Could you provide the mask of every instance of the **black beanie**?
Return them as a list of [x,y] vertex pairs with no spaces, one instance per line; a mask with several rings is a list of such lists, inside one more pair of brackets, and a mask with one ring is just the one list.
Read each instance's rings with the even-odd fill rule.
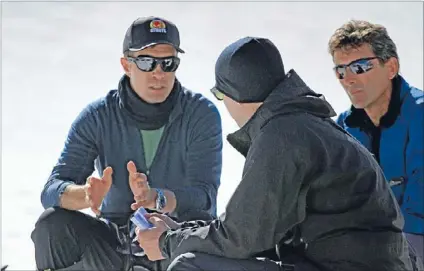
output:
[[216,81],[215,88],[237,102],[244,103],[263,102],[270,93],[285,77],[285,72],[283,62],[280,54],[277,48],[270,40],[264,38],[246,37],[236,41],[225,48],[218,58],[215,67],[215,79]]

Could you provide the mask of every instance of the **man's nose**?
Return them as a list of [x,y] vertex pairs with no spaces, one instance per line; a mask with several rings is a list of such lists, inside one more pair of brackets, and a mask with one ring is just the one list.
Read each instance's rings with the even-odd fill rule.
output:
[[157,65],[155,69],[153,71],[153,77],[157,79],[161,79],[164,78],[165,74],[166,73],[162,70],[161,65]]

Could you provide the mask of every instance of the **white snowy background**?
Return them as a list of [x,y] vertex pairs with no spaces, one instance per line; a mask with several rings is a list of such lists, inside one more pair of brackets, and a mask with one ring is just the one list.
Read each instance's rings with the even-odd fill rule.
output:
[[[34,249],[30,236],[36,220],[43,210],[40,201],[40,192],[62,148],[71,123],[84,106],[116,87],[123,72],[119,62],[123,38],[128,26],[138,17],[151,15],[162,16],[174,22],[180,28],[181,46],[185,51],[177,76],[185,86],[212,99],[209,89],[214,83],[214,63],[221,50],[230,43],[243,36],[258,36],[270,38],[280,49],[287,70],[294,68],[313,89],[325,95],[338,113],[350,106],[347,97],[332,72],[332,61],[327,51],[328,39],[335,29],[351,18],[368,20],[385,25],[398,47],[402,73],[410,83],[422,89],[423,83],[423,3],[369,2],[344,3],[338,2],[270,2],[266,3],[254,2],[187,2],[175,3],[155,2],[1,2],[2,89],[1,226],[1,264],[9,264],[11,270],[35,270]],[[224,149],[222,183],[218,197],[218,208],[221,213],[240,179],[244,159],[225,142]],[[224,136],[236,129],[236,125],[226,112],[223,104],[217,103],[223,119]]]

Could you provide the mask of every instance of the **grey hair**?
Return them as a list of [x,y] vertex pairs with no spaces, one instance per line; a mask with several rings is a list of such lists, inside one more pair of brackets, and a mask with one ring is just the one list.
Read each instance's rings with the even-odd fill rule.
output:
[[390,37],[385,27],[381,25],[371,23],[367,21],[359,20],[350,20],[335,31],[335,32],[331,37],[328,44],[328,50],[331,55],[334,56],[334,52],[339,49],[341,50],[359,47],[364,44],[369,44],[374,54],[384,63],[392,57],[396,58],[399,62],[396,45]]

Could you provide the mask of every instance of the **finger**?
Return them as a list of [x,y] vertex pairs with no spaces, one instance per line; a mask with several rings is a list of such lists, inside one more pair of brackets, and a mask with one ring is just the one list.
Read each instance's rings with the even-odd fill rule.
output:
[[94,206],[91,196],[86,196],[86,201],[88,204],[90,208]]
[[85,198],[84,198],[86,203],[90,205],[88,206],[91,206],[90,201],[91,203],[92,193],[91,189],[87,188],[85,190]]
[[150,254],[152,253],[146,252],[145,252],[147,256],[147,258],[151,261],[156,261],[156,258],[154,257],[152,257],[154,256]]
[[156,226],[161,225],[166,225],[164,221],[160,218],[156,216],[153,216],[149,218],[149,220],[152,224]]
[[93,176],[90,176],[88,179],[88,184],[92,186],[93,185],[94,185],[99,182],[101,182],[101,179],[98,178]]
[[142,202],[146,200],[146,197],[143,195],[138,195],[134,196],[135,203],[136,202]]
[[138,176],[131,181],[136,184],[138,188],[144,187],[148,187],[148,184],[147,179],[143,173],[138,173],[137,172]]
[[92,205],[93,207],[93,203],[90,195],[86,194],[85,201],[91,209]]
[[166,219],[164,215],[159,213],[147,213],[144,215],[147,220],[150,220],[150,218],[155,217],[159,218],[160,219],[164,220]]
[[134,196],[138,196],[144,198],[146,198],[149,194],[150,189],[149,185],[147,181],[140,179],[142,178],[136,178],[138,179],[130,180],[130,187],[134,195]]
[[141,231],[141,230],[138,226],[135,228],[135,232],[137,236],[138,236]]
[[148,184],[147,179],[147,175],[146,175],[143,173],[138,173],[137,175],[137,179],[140,179],[144,182]]
[[143,173],[141,173],[137,172],[137,169],[135,163],[133,161],[129,161],[127,164],[127,169],[129,173],[130,180],[133,179],[141,178],[143,180],[147,181],[147,176]]
[[137,187],[141,185],[148,185],[147,178],[147,176],[143,173],[130,173],[129,178],[130,183],[134,183],[139,185]]
[[93,184],[89,183],[85,186],[85,189],[86,195],[91,195],[92,191],[92,185]]
[[136,202],[131,204],[131,209],[135,211],[136,210],[143,206],[142,202]]
[[88,178],[87,176],[86,183],[87,184],[91,184],[92,183],[92,179],[91,181],[92,177],[90,175]]
[[111,183],[112,181],[112,177],[113,171],[112,167],[108,166],[110,167],[105,168],[103,172],[102,180],[107,181],[105,182]]
[[137,201],[131,204],[131,208],[132,210],[136,210],[140,208],[141,207],[145,207],[147,205],[147,201]]

